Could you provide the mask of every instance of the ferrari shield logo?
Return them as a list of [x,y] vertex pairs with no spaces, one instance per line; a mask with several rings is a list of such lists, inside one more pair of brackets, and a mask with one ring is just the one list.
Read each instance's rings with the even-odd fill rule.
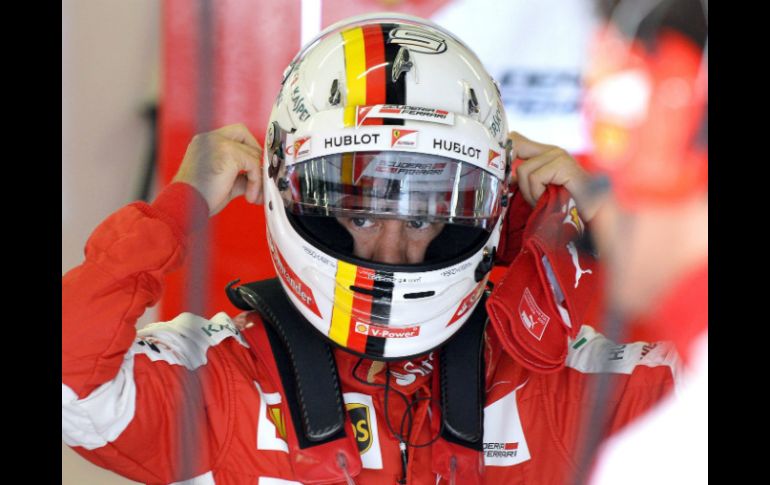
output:
[[368,406],[357,403],[348,403],[346,406],[351,422],[359,453],[363,455],[372,447],[372,438],[370,414]]
[[391,147],[411,148],[417,148],[417,142],[418,130],[412,130],[402,129],[393,129],[392,132]]

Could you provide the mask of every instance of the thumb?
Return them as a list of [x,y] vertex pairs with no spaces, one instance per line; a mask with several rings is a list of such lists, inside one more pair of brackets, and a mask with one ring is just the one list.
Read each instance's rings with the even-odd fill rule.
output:
[[242,193],[248,202],[257,204],[261,203],[262,195],[262,171],[260,166],[261,162],[262,150],[259,148],[255,148],[239,144],[236,148],[248,156],[238,158],[239,178],[243,179],[244,184]]
[[538,142],[531,140],[517,132],[514,131],[509,133],[508,138],[512,140],[515,154],[515,158],[526,160],[537,156],[545,152],[554,148],[554,146]]
[[245,197],[247,201],[256,204],[260,204],[263,202],[262,191],[262,187],[261,180],[253,180],[249,179],[246,186],[245,191]]

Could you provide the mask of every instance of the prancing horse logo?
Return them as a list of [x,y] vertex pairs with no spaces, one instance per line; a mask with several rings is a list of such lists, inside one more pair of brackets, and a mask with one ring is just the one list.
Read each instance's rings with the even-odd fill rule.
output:
[[567,205],[562,206],[562,212],[566,213],[563,223],[572,225],[577,231],[579,235],[583,234],[585,227],[579,215],[574,199],[570,198]]

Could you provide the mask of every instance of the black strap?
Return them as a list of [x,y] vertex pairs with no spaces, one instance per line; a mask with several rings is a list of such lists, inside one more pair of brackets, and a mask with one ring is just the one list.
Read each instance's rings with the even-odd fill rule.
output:
[[482,296],[481,300],[463,327],[442,347],[440,355],[440,377],[442,418],[443,422],[442,437],[449,441],[481,452],[483,443],[483,413],[485,397],[485,373],[483,348],[484,344],[484,331],[488,320],[485,305],[486,296]]
[[[343,401],[336,365],[330,346],[316,335],[314,330],[292,304],[277,278],[232,287],[237,281],[230,283],[227,288],[227,294],[233,304],[243,310],[256,310],[267,323],[265,327],[281,378],[300,447],[304,448],[325,443],[345,436]],[[299,432],[297,423],[301,423],[303,433]],[[295,399],[287,398],[294,395]]]

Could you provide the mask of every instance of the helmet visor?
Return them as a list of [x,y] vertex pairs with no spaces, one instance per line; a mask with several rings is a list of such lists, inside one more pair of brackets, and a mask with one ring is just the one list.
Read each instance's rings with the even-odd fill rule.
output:
[[285,167],[282,195],[286,209],[296,215],[320,215],[344,217],[383,217],[460,224],[492,230],[501,211],[502,183],[497,177],[477,166],[442,156],[402,152],[369,152],[343,153],[319,157]]

